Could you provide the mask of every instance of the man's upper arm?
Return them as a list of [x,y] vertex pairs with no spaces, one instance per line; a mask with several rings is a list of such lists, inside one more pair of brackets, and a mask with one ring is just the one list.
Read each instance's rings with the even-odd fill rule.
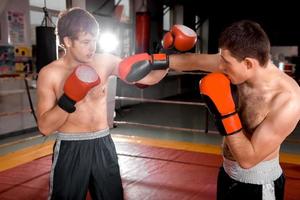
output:
[[51,74],[48,69],[42,69],[39,74],[39,75],[37,83],[37,115],[38,119],[41,118],[42,115],[53,108],[56,104],[56,96],[54,91],[53,80],[53,74],[51,77]]
[[264,121],[257,128],[254,133],[251,139],[252,144],[255,152],[255,155],[261,157],[261,161],[262,160],[271,153],[275,151],[281,144],[284,140],[295,128],[299,120],[300,112],[300,107],[298,101],[294,100],[286,100],[282,103],[275,106],[275,109],[271,110],[268,114]]
[[119,63],[121,62],[121,58],[114,56],[113,55],[111,61],[112,61],[110,66],[111,68],[111,75],[119,76]]

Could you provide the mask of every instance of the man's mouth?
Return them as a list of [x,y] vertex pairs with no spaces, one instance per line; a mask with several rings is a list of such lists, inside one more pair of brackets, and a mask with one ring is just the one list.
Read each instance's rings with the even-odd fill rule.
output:
[[87,57],[90,58],[95,54],[87,54]]

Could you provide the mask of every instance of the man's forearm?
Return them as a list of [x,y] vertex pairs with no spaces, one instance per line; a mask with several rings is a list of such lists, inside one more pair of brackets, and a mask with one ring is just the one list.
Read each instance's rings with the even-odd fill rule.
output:
[[136,82],[140,84],[151,85],[157,84],[159,82],[165,77],[168,72],[168,69],[164,69],[166,70],[154,70],[150,72],[147,76],[142,79]]
[[225,138],[225,141],[234,157],[241,167],[246,168],[250,168],[257,164],[260,160],[260,156],[256,154],[254,147],[249,139],[245,136],[243,132],[242,131],[239,133],[237,133],[229,136]]
[[169,67],[174,70],[177,71],[194,71],[198,70],[210,72],[217,71],[219,71],[220,59],[220,55],[218,54],[203,54],[191,53],[188,53],[184,54],[174,54],[169,56]]
[[38,127],[42,134],[47,135],[48,135],[56,131],[64,124],[67,119],[69,115],[70,114],[66,112],[56,105],[54,108],[44,113],[39,117],[38,118]]

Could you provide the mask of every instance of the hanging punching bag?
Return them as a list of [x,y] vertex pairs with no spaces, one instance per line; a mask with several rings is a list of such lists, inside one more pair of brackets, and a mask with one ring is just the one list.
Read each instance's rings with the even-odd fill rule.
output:
[[36,28],[36,64],[37,74],[41,69],[41,68],[53,61],[57,59],[57,47],[56,42],[55,27],[39,26],[37,27]]
[[150,39],[150,17],[148,12],[136,12],[136,43],[135,47],[136,53],[139,53],[148,52]]

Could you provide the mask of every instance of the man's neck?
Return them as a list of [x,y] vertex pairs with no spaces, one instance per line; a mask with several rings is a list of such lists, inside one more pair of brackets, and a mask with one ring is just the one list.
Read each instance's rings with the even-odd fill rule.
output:
[[74,58],[74,57],[69,54],[66,54],[62,59],[62,60],[64,63],[66,68],[71,69],[73,69],[79,65],[84,64],[88,64],[86,63],[80,62],[75,59]]
[[275,68],[277,68],[270,62],[268,62],[268,63],[265,67],[261,66],[257,66],[254,68],[250,78],[244,83],[240,85],[242,85],[246,87],[253,88],[260,88],[262,89],[269,86],[268,85],[271,83],[272,77],[272,73],[273,73]]

